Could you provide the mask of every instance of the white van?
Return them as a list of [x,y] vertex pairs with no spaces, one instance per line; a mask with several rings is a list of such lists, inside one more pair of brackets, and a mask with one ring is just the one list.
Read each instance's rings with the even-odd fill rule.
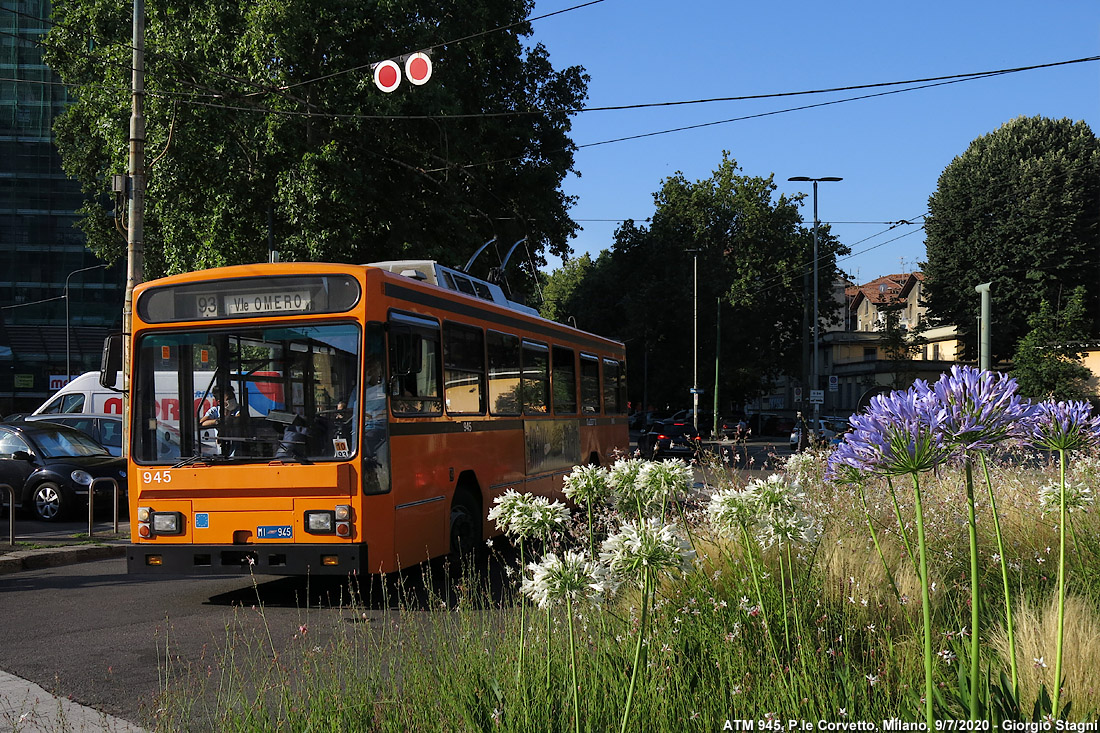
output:
[[[110,391],[99,383],[100,371],[84,373],[72,380],[37,408],[32,414],[91,413],[121,415],[123,407],[121,391]],[[115,387],[121,390],[122,376],[120,372]]]
[[[116,380],[116,392],[105,388],[100,383],[100,371],[82,374],[60,389],[33,412],[33,415],[52,414],[91,413],[121,416],[123,408],[121,371]],[[159,372],[155,373],[156,386],[156,413],[164,423],[173,425],[177,431],[181,406],[177,393],[178,387],[177,383],[178,375],[174,372]],[[264,416],[271,408],[281,409],[281,389],[274,393],[264,390],[250,380],[244,383],[249,385],[249,411],[254,416]],[[212,406],[213,402],[209,389],[213,380],[213,372],[196,372],[194,376],[207,386],[196,386],[192,407],[199,416]],[[277,376],[276,372],[261,372],[265,376]],[[241,384],[236,382],[235,387],[240,391]]]

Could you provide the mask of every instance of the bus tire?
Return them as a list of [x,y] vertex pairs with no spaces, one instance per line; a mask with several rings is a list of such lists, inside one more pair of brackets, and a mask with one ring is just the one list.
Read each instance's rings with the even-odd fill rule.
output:
[[455,494],[452,504],[450,516],[450,553],[452,560],[459,560],[474,550],[481,539],[481,533],[478,518],[478,509],[475,501],[468,492],[458,490]]

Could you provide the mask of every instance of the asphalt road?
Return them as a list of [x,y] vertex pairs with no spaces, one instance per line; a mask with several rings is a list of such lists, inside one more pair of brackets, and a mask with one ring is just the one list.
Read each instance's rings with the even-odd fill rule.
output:
[[[367,580],[360,592],[366,601],[353,610],[339,602],[347,597],[345,582],[328,578],[278,578],[270,576],[193,577],[173,576],[155,578],[127,576],[124,559],[114,559],[0,576],[0,618],[4,618],[0,649],[0,669],[31,681],[55,694],[152,728],[151,718],[159,705],[168,657],[176,669],[189,665],[200,671],[216,664],[230,634],[243,639],[261,639],[291,656],[302,646],[293,642],[303,624],[316,644],[325,644],[333,635],[356,624],[381,622],[397,593],[393,578],[383,594],[382,579]],[[427,608],[426,584],[412,572],[407,580],[417,603]],[[440,588],[443,581],[437,566],[432,581]]]

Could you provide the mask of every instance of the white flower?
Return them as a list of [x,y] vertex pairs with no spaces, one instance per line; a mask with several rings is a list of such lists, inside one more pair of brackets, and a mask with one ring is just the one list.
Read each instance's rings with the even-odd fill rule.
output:
[[566,497],[580,506],[591,507],[600,504],[609,497],[611,490],[610,472],[605,468],[594,465],[574,466],[572,472],[564,478],[563,492]]
[[659,503],[665,500],[678,500],[689,494],[694,484],[694,475],[692,469],[686,464],[674,458],[658,462],[647,462],[640,469],[635,479],[637,494],[643,498],[643,505]]
[[[1091,489],[1087,484],[1067,482],[1065,488],[1065,502],[1067,512],[1084,509],[1093,504],[1093,497]],[[1060,511],[1061,491],[1060,483],[1049,483],[1039,489],[1039,505],[1045,511]]]
[[539,608],[548,609],[555,603],[569,599],[573,601],[591,599],[602,595],[604,587],[599,578],[600,574],[596,564],[590,561],[585,555],[567,550],[560,558],[554,553],[547,554],[541,562],[530,563],[527,568],[531,575],[523,580],[520,590],[538,604]]
[[551,532],[563,529],[570,519],[569,509],[559,501],[550,502],[547,498],[519,493],[510,489],[494,500],[494,506],[488,511],[488,518],[507,534],[522,539],[533,537],[546,538]]
[[621,526],[619,532],[608,537],[602,544],[601,557],[613,577],[642,582],[644,570],[649,569],[664,573],[685,572],[691,569],[694,552],[688,543],[676,535],[673,528],[654,518],[627,522]]
[[707,513],[714,528],[726,536],[735,536],[742,528],[753,525],[756,521],[759,513],[757,491],[752,483],[741,489],[733,487],[718,490],[712,495],[707,507]]

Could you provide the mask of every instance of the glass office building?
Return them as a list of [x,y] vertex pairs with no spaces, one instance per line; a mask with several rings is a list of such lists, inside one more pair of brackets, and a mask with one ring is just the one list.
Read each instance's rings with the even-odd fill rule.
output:
[[[64,175],[52,137],[52,124],[68,102],[68,95],[55,74],[43,64],[38,42],[49,31],[49,0],[0,0],[0,319],[0,414],[30,410],[63,383],[67,360],[74,375],[98,367],[103,337],[112,330],[120,330],[125,264],[119,263],[106,270],[75,271],[101,264],[86,248],[82,233],[74,226],[83,197],[76,182]],[[69,302],[63,299],[68,281]]]

